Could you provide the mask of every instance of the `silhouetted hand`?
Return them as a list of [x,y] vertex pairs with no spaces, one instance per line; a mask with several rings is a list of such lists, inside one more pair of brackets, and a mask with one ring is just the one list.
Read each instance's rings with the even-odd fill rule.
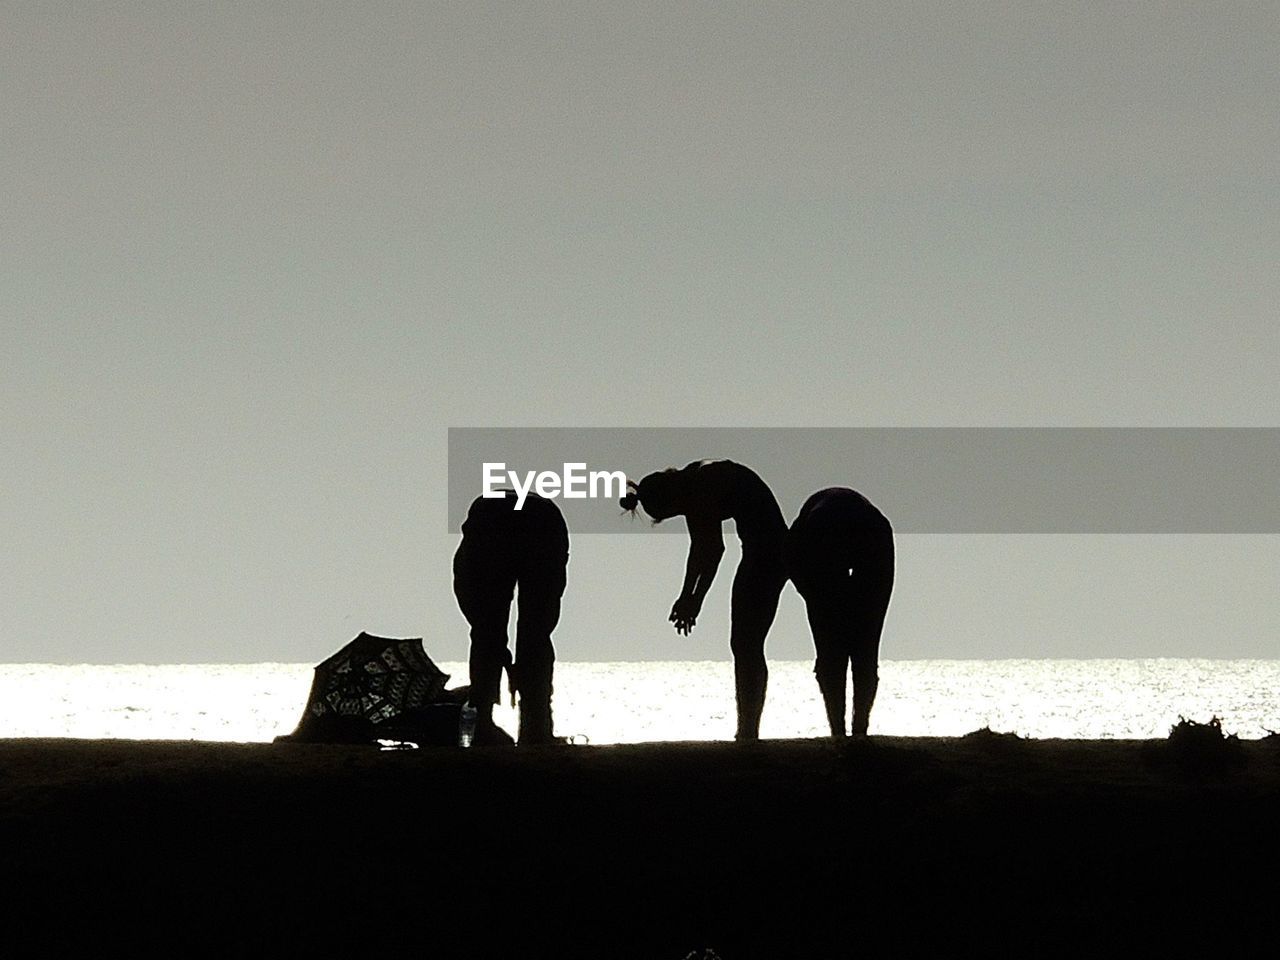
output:
[[674,625],[677,632],[687,636],[695,625],[697,616],[700,612],[701,601],[695,598],[681,596],[673,606],[669,619]]

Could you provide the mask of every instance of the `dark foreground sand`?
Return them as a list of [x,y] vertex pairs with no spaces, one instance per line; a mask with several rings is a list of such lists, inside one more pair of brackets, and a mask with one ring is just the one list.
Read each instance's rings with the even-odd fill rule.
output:
[[820,741],[384,752],[358,747],[62,740],[0,740],[0,836],[9,886],[6,942],[55,956],[68,944],[176,955],[214,950],[232,955],[500,956],[681,958],[709,946],[724,958],[949,955],[977,946],[989,955],[1143,955],[1160,948],[1180,955],[1208,945],[1220,956],[1240,955],[1250,931],[1273,937],[1280,844],[1280,750],[1274,740],[1241,744],[1234,761],[1180,763],[1168,743],[875,738],[859,744]]

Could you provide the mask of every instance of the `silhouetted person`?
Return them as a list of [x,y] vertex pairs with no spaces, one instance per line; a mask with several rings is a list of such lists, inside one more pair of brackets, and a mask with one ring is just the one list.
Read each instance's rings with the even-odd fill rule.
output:
[[[561,512],[553,502],[530,493],[519,511],[515,509],[516,493],[502,490],[503,498],[476,498],[462,527],[462,539],[453,561],[454,591],[460,608],[470,625],[470,701],[477,711],[476,745],[510,742],[493,720],[492,711],[499,698],[502,670],[508,668],[512,689],[519,694],[519,744],[553,742],[551,704],[554,657],[551,636],[559,618],[569,552],[568,531]],[[515,658],[508,651],[508,624],[512,599],[518,587]]]
[[788,574],[805,601],[816,650],[815,674],[824,702],[832,737],[845,736],[845,676],[851,669],[853,684],[853,736],[865,736],[878,685],[878,647],[894,581],[894,545],[891,524],[864,496],[848,488],[823,489],[809,497],[789,531],[786,551]]
[[765,640],[776,613],[779,596],[786,580],[783,552],[787,527],[776,499],[767,484],[749,467],[727,460],[705,460],[647,475],[620,501],[623,508],[633,512],[638,504],[656,523],[683,514],[691,540],[683,586],[669,616],[677,631],[687,635],[693,628],[724,551],[722,522],[733,518],[742,546],[741,560],[732,585],[730,646],[734,658],[737,713],[736,739],[757,739],[769,676],[764,655]]

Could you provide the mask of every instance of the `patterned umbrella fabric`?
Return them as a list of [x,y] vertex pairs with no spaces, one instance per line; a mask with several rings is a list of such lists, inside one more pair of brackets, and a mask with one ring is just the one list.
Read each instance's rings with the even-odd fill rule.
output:
[[363,633],[315,667],[313,683],[304,713],[296,731],[282,740],[362,742],[386,736],[392,738],[420,724],[437,712],[429,708],[461,702],[455,694],[465,694],[464,690],[446,692],[444,688],[450,676],[439,669],[425,652],[420,638],[399,639],[380,637]]

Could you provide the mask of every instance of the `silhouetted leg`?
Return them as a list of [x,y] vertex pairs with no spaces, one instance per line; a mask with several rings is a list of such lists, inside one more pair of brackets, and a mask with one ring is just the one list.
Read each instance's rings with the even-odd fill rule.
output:
[[519,584],[516,651],[514,670],[520,701],[518,742],[522,744],[551,742],[554,738],[551,708],[552,682],[555,656],[551,636],[558,622],[562,595],[565,587],[565,568],[552,560],[548,568],[522,573]]
[[889,598],[887,592],[860,598],[855,630],[852,637],[853,714],[853,736],[858,737],[867,736],[870,716],[878,688],[878,651]]
[[[768,673],[764,652],[765,641],[776,614],[780,594],[786,578],[777,568],[761,563],[753,563],[744,557],[735,576],[732,593],[730,646],[734,658],[737,723],[736,740],[757,740],[767,687]],[[778,569],[782,565],[779,552]]]
[[806,597],[807,613],[816,649],[815,674],[823,700],[831,737],[844,737],[846,733],[846,678],[849,671],[848,622],[842,622],[839,606],[828,595]]
[[498,702],[502,670],[509,662],[507,627],[515,583],[514,573],[508,572],[500,561],[467,549],[465,542],[454,557],[454,591],[460,608],[470,627],[469,669],[471,690],[469,700],[478,711],[478,724],[492,723],[492,707]]
[[859,638],[857,651],[852,659],[853,687],[854,687],[852,736],[865,737],[868,733],[870,716],[878,688],[878,643],[873,646],[863,642],[865,638]]

